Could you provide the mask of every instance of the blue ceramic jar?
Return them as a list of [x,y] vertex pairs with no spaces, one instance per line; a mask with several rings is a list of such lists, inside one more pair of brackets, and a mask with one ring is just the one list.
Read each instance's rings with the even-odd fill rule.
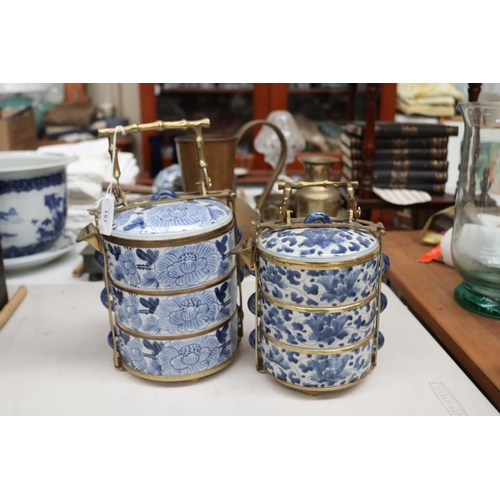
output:
[[256,242],[255,265],[258,292],[251,296],[248,305],[253,313],[257,312],[256,331],[251,334],[251,342],[258,351],[258,368],[268,373],[280,383],[311,395],[347,388],[359,382],[375,367],[378,349],[383,345],[383,338],[378,328],[379,314],[387,302],[381,291],[381,278],[389,264],[388,257],[382,253],[380,233],[372,225],[352,224],[334,224],[325,213],[313,213],[296,227],[288,225],[281,229],[277,226],[260,232]]
[[[111,295],[116,347],[124,367],[136,375],[153,380],[168,381],[195,380],[221,370],[232,361],[241,336],[241,308],[238,302],[239,279],[236,258],[231,253],[237,235],[233,213],[227,205],[216,199],[204,198],[178,198],[174,193],[162,190],[155,194],[149,202],[140,203],[116,212],[113,221],[113,230],[109,236],[102,236],[108,289]],[[106,307],[108,295],[104,289],[102,299]]]

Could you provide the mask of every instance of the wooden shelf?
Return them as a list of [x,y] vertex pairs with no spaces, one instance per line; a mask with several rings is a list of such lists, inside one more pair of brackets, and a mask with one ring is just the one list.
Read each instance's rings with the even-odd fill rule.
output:
[[[348,87],[332,87],[328,88],[312,88],[306,89],[288,88],[288,95],[299,94],[348,94],[349,90]],[[363,92],[366,90],[362,88],[357,90],[357,92]]]
[[181,93],[204,94],[249,94],[253,93],[253,88],[237,88],[233,89],[227,88],[196,88],[172,87],[174,88],[161,89],[161,94],[164,95],[174,93]]
[[[288,89],[288,83],[254,83],[252,88],[237,89],[215,88],[196,88],[173,87],[169,89],[161,88],[159,96],[155,95],[155,84],[151,83],[140,84],[141,114],[141,123],[149,123],[158,120],[158,97],[173,95],[181,99],[183,95],[195,96],[197,94],[202,96],[213,95],[228,95],[243,94],[252,96],[252,119],[266,119],[270,112],[276,110],[290,110],[289,99],[296,101],[302,96],[332,97],[331,101],[337,101],[344,106],[347,102],[349,112],[344,120],[350,115],[350,107],[354,113],[355,106],[350,104],[352,87],[333,87],[301,89]],[[381,84],[380,103],[378,114],[378,119],[384,121],[394,121],[396,93],[396,83]],[[151,152],[148,142],[148,138],[156,133],[148,130],[142,134],[143,152],[142,164],[145,172],[143,177],[147,177],[151,162]],[[262,171],[270,170],[264,161],[263,155],[254,151],[251,170]],[[357,93],[367,93],[367,88],[363,86],[356,90]],[[261,127],[253,127],[252,133],[254,139]],[[235,125],[234,133],[239,128]],[[247,169],[249,165],[242,165]]]

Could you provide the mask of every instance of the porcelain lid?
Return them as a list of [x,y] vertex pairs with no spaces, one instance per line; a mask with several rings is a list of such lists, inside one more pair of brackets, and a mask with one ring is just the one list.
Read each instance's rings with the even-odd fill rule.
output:
[[317,227],[302,228],[277,230],[261,234],[258,239],[258,247],[260,251],[282,259],[298,260],[310,262],[338,262],[347,261],[369,255],[379,249],[379,242],[377,236],[370,231],[361,229],[347,228]]
[[112,235],[110,236],[138,240],[157,240],[181,238],[199,235],[221,228],[230,223],[233,218],[231,210],[223,203],[214,199],[180,200],[162,204],[137,206],[114,214]]

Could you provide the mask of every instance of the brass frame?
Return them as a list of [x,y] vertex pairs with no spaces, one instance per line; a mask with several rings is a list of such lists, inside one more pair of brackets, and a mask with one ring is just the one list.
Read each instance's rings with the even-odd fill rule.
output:
[[[171,247],[201,242],[200,236],[196,236],[179,238],[175,238],[167,240],[132,240],[123,238],[108,236],[103,236],[104,240],[110,243],[137,248],[158,248]],[[229,223],[221,227],[206,233],[203,233],[203,240],[210,240],[218,237],[233,229],[234,223],[232,219]],[[178,198],[174,199],[165,200],[165,204],[177,201],[177,202],[187,198]],[[134,206],[136,204],[129,204],[127,208]],[[193,199],[192,197],[188,197],[188,199]]]
[[373,370],[374,366],[372,365],[364,375],[355,381],[341,386],[325,387],[324,388],[320,387],[304,387],[287,382],[282,380],[278,378],[272,374],[266,371],[269,376],[279,383],[289,388],[305,393],[310,396],[315,397],[322,393],[326,393],[337,392],[351,387],[356,385],[366,378]]
[[285,309],[308,313],[332,313],[349,311],[365,305],[372,301],[376,297],[377,293],[376,290],[367,297],[361,301],[341,306],[324,307],[318,306],[312,306],[308,307],[286,303],[272,297],[262,290],[261,289],[261,294],[264,300],[280,308]]
[[[347,261],[335,262],[307,262],[277,257],[261,249],[257,248],[257,253],[267,261],[270,263],[288,267],[288,268],[304,270],[326,270],[343,269],[366,263],[374,259],[378,253],[378,248],[368,254],[361,257],[358,257]],[[329,227],[332,225],[324,224],[325,227]]]
[[327,355],[344,354],[351,351],[354,351],[362,347],[370,341],[375,336],[375,329],[366,337],[358,343],[343,347],[328,349],[321,348],[315,349],[311,349],[295,346],[291,346],[275,339],[269,335],[260,327],[261,334],[272,344],[281,349],[285,349],[285,350],[303,354],[320,355]]
[[[336,182],[324,181],[313,183],[305,182],[289,183],[280,182],[278,187],[283,190],[283,199],[280,211],[281,220],[256,224],[256,235],[253,243],[248,241],[244,242],[240,245],[243,249],[241,253],[249,268],[255,271],[255,349],[256,369],[261,372],[269,374],[281,384],[311,395],[317,395],[318,393],[342,390],[358,383],[368,375],[376,367],[379,342],[379,326],[380,316],[382,275],[383,265],[382,246],[385,230],[383,224],[358,219],[361,213],[354,196],[354,191],[358,186],[358,182]],[[378,249],[368,255],[341,263],[323,262],[308,262],[306,265],[302,262],[291,259],[281,259],[271,256],[272,261],[288,267],[309,270],[326,270],[344,268],[363,263],[373,259],[378,255],[379,263],[379,270],[377,290],[374,294],[377,298],[377,312],[375,329],[368,339],[374,338],[374,350],[372,356],[371,366],[365,375],[353,383],[332,388],[315,388],[296,386],[276,378],[265,369],[259,353],[259,331],[266,335],[260,328],[260,319],[258,313],[260,292],[268,299],[267,295],[261,291],[259,284],[259,271],[258,258],[262,257],[269,261],[269,254],[260,250],[257,244],[259,236],[266,232],[283,229],[310,228],[308,227],[335,228],[348,228],[365,230],[373,233],[379,241]],[[347,219],[339,219],[330,217],[331,223],[314,223],[306,224],[303,218],[292,218],[289,208],[292,189],[299,189],[314,185],[341,187],[346,189],[349,196],[349,203],[350,207],[347,211]],[[323,308],[309,308],[307,312],[315,311],[320,313]],[[294,351],[294,347],[283,344],[282,348]],[[293,305],[283,303],[284,308],[294,309]],[[312,354],[325,354],[326,350],[313,352]],[[328,309],[329,313],[336,308]],[[370,300],[374,299],[371,293]]]
[[[98,137],[108,137],[109,145],[108,151],[113,162],[113,176],[117,184],[115,195],[115,213],[143,205],[161,205],[186,200],[209,199],[219,199],[226,203],[233,215],[232,221],[222,227],[194,238],[180,238],[169,240],[159,240],[141,241],[139,246],[145,248],[163,247],[172,242],[170,246],[174,246],[207,240],[207,235],[214,238],[233,229],[236,242],[238,238],[235,203],[236,195],[234,191],[228,189],[220,191],[211,191],[211,184],[203,151],[203,141],[201,129],[209,127],[210,123],[208,118],[195,121],[182,120],[175,122],[163,122],[159,120],[152,123],[136,125],[130,125],[122,128],[127,133],[134,133],[152,130],[160,131],[169,129],[192,130],[195,134],[196,150],[201,174],[200,187],[200,192],[190,193],[180,193],[178,198],[153,201],[148,197],[139,197],[129,202],[119,183],[121,173],[118,161],[118,155],[113,155],[115,147],[113,139],[116,132],[116,128],[98,129]],[[240,258],[236,255],[236,262],[231,271],[232,273],[236,267],[237,281],[239,291],[235,311],[227,321],[231,321],[236,313],[238,317],[238,341],[235,352],[228,360],[210,370],[187,376],[161,376],[144,374],[135,370],[124,363],[117,348],[117,341],[115,328],[116,324],[113,312],[113,296],[110,290],[111,285],[116,286],[109,276],[109,264],[104,244],[104,240],[116,242],[125,246],[135,247],[139,240],[129,240],[101,235],[99,221],[100,209],[88,210],[95,220],[95,226],[90,224],[83,229],[77,237],[77,241],[87,241],[102,254],[104,265],[104,278],[108,301],[108,314],[113,343],[113,355],[114,365],[117,369],[126,370],[140,377],[152,380],[169,382],[173,381],[196,380],[220,371],[233,360],[237,352],[243,333],[243,317],[241,277],[238,271],[240,266]]]
[[215,331],[228,323],[230,323],[238,312],[238,307],[236,306],[230,317],[214,326],[195,333],[174,335],[155,335],[135,330],[127,326],[121,324],[119,320],[115,318],[115,325],[121,330],[134,337],[152,340],[171,341],[189,338],[195,338]]
[[127,293],[133,293],[137,295],[156,296],[176,296],[206,290],[215,286],[229,279],[233,273],[237,270],[236,262],[235,265],[225,274],[219,278],[195,287],[189,289],[167,290],[156,290],[140,289],[127,286],[120,283],[116,283],[112,278],[108,278],[112,286]]
[[186,382],[184,381],[196,382],[203,378],[221,371],[234,361],[238,353],[238,349],[236,349],[232,356],[222,363],[211,369],[193,374],[186,375],[175,377],[177,376],[157,375],[146,374],[137,370],[123,362],[123,368],[134,375],[148,380],[164,382]]

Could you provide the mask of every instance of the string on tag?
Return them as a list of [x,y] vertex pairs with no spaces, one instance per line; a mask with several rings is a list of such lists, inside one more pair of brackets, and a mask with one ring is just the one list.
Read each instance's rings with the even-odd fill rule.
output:
[[[99,227],[101,234],[110,235],[112,231],[114,212],[114,198],[113,191],[114,175],[110,182],[104,196],[96,202],[96,209],[101,208],[99,219]],[[117,132],[120,131],[122,135],[126,135],[125,129],[121,126],[116,126],[113,137],[113,149],[111,162],[113,170],[115,162],[117,149],[116,144]]]

